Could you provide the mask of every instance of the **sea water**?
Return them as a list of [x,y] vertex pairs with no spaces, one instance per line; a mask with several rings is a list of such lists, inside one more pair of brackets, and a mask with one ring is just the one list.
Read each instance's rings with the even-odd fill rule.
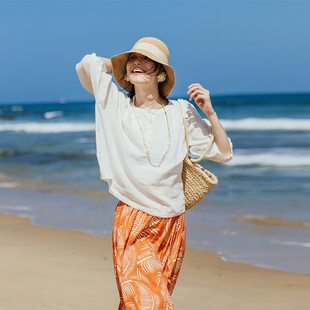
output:
[[[191,247],[214,252],[223,260],[237,261],[270,268],[306,273],[310,273],[310,93],[285,95],[252,95],[211,97],[214,107],[234,146],[234,158],[228,163],[219,163],[203,160],[201,164],[218,176],[219,183],[201,203],[187,213],[187,245]],[[80,230],[99,235],[110,236],[113,222],[113,214],[117,200],[108,193],[107,183],[99,180],[99,176],[95,145],[94,102],[72,102],[70,103],[20,104],[0,105],[0,212],[30,217],[35,223]]]

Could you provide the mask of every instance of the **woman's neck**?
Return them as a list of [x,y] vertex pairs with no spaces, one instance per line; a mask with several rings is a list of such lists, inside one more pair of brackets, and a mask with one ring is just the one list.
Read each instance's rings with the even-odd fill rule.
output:
[[162,107],[162,101],[159,94],[158,89],[150,90],[149,88],[147,89],[143,89],[139,87],[135,87],[135,98],[134,102],[135,106],[136,106],[143,109],[147,108],[154,109],[161,109]]

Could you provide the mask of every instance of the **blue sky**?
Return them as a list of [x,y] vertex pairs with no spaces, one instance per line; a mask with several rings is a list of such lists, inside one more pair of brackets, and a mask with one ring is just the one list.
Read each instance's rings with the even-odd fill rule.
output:
[[76,1],[31,1],[0,0],[0,38],[1,42],[0,55],[0,103],[46,102],[57,101],[63,98],[69,101],[93,100],[91,96],[80,85],[75,72],[75,65],[85,54],[94,52],[98,55],[108,57],[129,50],[138,39],[145,36],[156,36],[168,45],[171,55],[170,63],[176,73],[176,85],[170,97],[181,97],[186,94],[188,85],[198,81],[214,95],[306,92],[310,92],[310,1],[287,0],[275,1],[235,0],[197,1],[193,0],[183,1],[130,0],[94,1],[90,0]]

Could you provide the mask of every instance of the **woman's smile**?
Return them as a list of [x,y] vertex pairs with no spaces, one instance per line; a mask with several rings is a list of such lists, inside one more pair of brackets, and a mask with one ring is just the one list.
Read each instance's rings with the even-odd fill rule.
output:
[[[153,75],[152,69],[154,68],[155,62],[149,58],[141,54],[137,53],[132,53],[129,58],[126,65],[127,74],[132,84],[139,83],[143,82],[141,83],[149,82],[154,79],[154,73]],[[149,79],[152,75],[153,79]],[[157,73],[154,72],[156,77]],[[148,73],[151,72],[150,74]],[[142,79],[139,78],[141,77]]]
[[139,67],[134,67],[131,72],[133,74],[140,74],[145,72],[146,71]]

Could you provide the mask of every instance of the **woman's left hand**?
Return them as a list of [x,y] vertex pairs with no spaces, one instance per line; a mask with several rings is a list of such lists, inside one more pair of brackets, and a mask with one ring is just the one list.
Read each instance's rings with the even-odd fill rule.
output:
[[191,102],[192,98],[198,106],[207,116],[213,114],[214,112],[210,98],[210,92],[202,87],[199,83],[193,83],[195,84],[191,84],[188,88],[190,90],[186,93],[191,95],[189,99]]

